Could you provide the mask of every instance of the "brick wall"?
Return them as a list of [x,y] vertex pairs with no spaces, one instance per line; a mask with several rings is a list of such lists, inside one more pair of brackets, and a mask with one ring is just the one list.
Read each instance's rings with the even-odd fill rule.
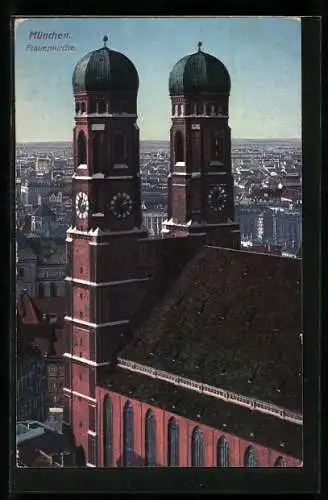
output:
[[144,464],[145,452],[145,415],[150,408],[156,417],[156,461],[159,466],[167,466],[167,439],[168,423],[171,417],[175,418],[179,426],[179,458],[180,466],[191,467],[191,440],[194,429],[197,425],[204,434],[205,448],[205,466],[214,468],[217,464],[217,442],[223,435],[229,443],[230,461],[230,467],[244,467],[244,455],[248,446],[252,445],[256,451],[260,467],[272,467],[279,456],[285,458],[288,467],[298,466],[300,461],[294,458],[237,437],[184,418],[136,400],[130,399],[124,396],[106,391],[102,388],[97,387],[97,405],[98,413],[97,417],[98,455],[98,466],[103,466],[104,447],[103,438],[103,402],[106,395],[111,398],[113,407],[113,463],[116,467],[120,462],[123,450],[123,410],[125,403],[129,400],[134,410],[134,448],[136,459],[140,464]]

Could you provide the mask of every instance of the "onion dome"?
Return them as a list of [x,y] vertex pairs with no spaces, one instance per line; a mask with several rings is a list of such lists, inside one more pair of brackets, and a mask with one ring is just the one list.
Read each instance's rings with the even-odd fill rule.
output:
[[169,92],[171,96],[177,95],[194,94],[230,94],[231,82],[229,72],[221,61],[215,57],[202,51],[201,49],[202,43],[198,42],[198,52],[185,56],[176,63],[171,72],[169,78]]
[[139,80],[137,70],[131,61],[124,55],[119,52],[109,49],[106,45],[108,38],[106,35],[103,39],[104,43],[103,47],[87,54],[76,64],[73,74],[72,83],[74,93],[96,91],[125,91],[138,92]]

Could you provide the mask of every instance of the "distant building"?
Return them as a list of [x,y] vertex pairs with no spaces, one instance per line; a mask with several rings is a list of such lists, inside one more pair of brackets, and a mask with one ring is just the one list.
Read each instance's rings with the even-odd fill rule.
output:
[[161,234],[162,228],[162,224],[167,217],[167,214],[165,209],[159,205],[155,204],[155,206],[150,202],[147,203],[143,202],[142,205],[142,211],[143,223],[144,227],[148,230],[150,236],[156,236]]
[[[39,299],[38,304],[41,303],[42,310],[28,294],[23,293],[18,304],[19,323],[20,327],[18,334],[21,339],[21,345],[25,347],[21,349],[22,354],[20,359],[22,359],[20,373],[22,372],[21,378],[25,376],[20,392],[23,399],[27,399],[24,391],[30,390],[35,393],[33,381],[34,374],[32,372],[27,378],[25,375],[31,364],[36,369],[37,361],[41,361],[45,386],[42,388],[44,392],[42,399],[44,407],[41,415],[26,415],[26,411],[18,413],[29,418],[36,418],[44,420],[48,408],[61,406],[63,402],[63,384],[64,380],[63,363],[62,355],[64,351],[63,334],[64,302],[59,299]],[[57,312],[49,313],[43,312],[48,309]],[[24,382],[26,378],[28,379],[27,386]],[[50,301],[50,305],[45,303]],[[57,304],[52,303],[56,300]],[[36,382],[38,386],[38,379]]]
[[41,236],[50,237],[56,224],[56,214],[43,202],[34,212],[31,218],[31,231]]
[[46,361],[42,353],[33,343],[30,336],[30,330],[29,317],[25,318],[28,323],[23,323],[23,315],[28,312],[23,310],[22,303],[17,311],[17,372],[17,404],[16,409],[17,415],[17,419],[36,419],[42,421],[46,418],[47,410],[46,402],[47,396],[47,372]]
[[44,157],[40,158],[37,158],[35,166],[36,175],[39,176],[41,176],[50,172],[52,165],[52,159],[48,157]]
[[16,292],[17,298],[24,289],[33,297],[63,297],[65,293],[65,287],[64,280],[66,268],[65,241],[63,238],[30,238],[25,236],[21,231],[16,230],[17,250],[17,271]]

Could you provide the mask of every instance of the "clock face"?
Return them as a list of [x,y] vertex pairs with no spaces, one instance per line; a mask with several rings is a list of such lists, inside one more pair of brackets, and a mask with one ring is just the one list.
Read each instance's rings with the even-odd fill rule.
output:
[[84,219],[88,216],[89,206],[89,202],[87,194],[83,192],[79,192],[76,196],[75,205],[76,210],[76,214],[80,219]]
[[213,212],[217,213],[221,212],[224,208],[227,200],[227,194],[225,188],[222,186],[215,186],[210,189],[208,196],[208,200],[210,208]]
[[110,208],[113,214],[120,219],[124,219],[128,217],[132,213],[133,203],[130,195],[124,192],[120,192],[115,194],[110,201]]

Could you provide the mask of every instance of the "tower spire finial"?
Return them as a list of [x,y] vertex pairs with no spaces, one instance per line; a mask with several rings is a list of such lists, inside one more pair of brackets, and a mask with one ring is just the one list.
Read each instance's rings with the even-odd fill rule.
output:
[[104,47],[108,46],[106,44],[108,40],[108,36],[106,34],[103,38],[104,46]]
[[198,47],[198,52],[201,52],[201,48],[203,44],[202,43],[200,40],[197,45]]

